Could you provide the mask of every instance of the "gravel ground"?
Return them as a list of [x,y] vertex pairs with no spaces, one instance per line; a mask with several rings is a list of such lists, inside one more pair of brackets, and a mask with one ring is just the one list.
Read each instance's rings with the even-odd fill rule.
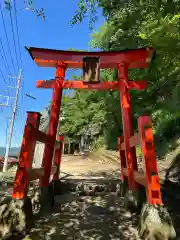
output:
[[[93,197],[87,196],[78,196],[73,193],[61,195],[56,197],[54,207],[51,214],[43,218],[36,219],[36,226],[26,238],[27,239],[37,240],[41,239],[48,240],[59,239],[76,240],[86,239],[97,240],[101,239],[105,240],[128,239],[136,240],[140,239],[137,232],[138,220],[139,220],[137,215],[133,215],[124,209],[123,204],[123,199],[111,193]],[[104,180],[119,180],[120,176],[119,161],[98,159],[99,158],[90,158],[86,156],[64,156],[62,160],[61,173],[61,178],[70,181],[84,181],[88,182],[93,180],[93,182],[97,183]],[[178,234],[177,239],[180,239],[180,219],[179,198],[180,189],[178,184],[166,182],[164,186],[163,193],[164,202],[171,215]],[[1,184],[4,180],[0,174],[0,199],[1,201],[6,197],[11,195],[12,191],[12,187]],[[10,172],[6,177],[6,182],[13,183],[14,172]],[[160,166],[162,173],[164,168]]]

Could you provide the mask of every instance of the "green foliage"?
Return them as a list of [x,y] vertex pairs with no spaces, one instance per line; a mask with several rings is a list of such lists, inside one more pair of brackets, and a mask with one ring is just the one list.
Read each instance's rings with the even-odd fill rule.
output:
[[179,114],[173,115],[170,116],[164,119],[161,119],[161,123],[159,125],[157,129],[157,135],[160,139],[164,139],[164,140],[168,141],[168,140],[180,135],[180,112]]
[[[90,14],[92,20],[96,15],[99,6],[102,8],[104,16],[106,20],[105,24],[99,28],[99,31],[92,34],[92,39],[91,44],[93,47],[108,51],[109,50],[115,50],[130,49],[148,46],[154,47],[157,53],[155,58],[151,64],[149,69],[145,70],[133,69],[129,71],[129,78],[134,80],[139,79],[148,79],[149,85],[148,89],[142,92],[132,91],[131,93],[133,114],[133,123],[136,128],[138,117],[143,114],[151,114],[153,119],[154,127],[154,131],[158,137],[167,139],[172,137],[175,133],[179,133],[179,115],[178,110],[180,103],[180,89],[179,85],[180,73],[180,63],[179,59],[180,45],[180,0],[151,0],[145,1],[141,0],[137,1],[127,0],[97,0],[96,2],[89,0],[81,0],[78,10],[75,15],[73,24],[79,23]],[[113,92],[103,93],[105,105],[104,109],[105,113],[104,132],[105,142],[110,148],[114,148],[116,144],[116,137],[122,133],[122,125],[119,100],[119,93]],[[109,71],[104,71],[103,79],[109,80],[113,78],[113,73]],[[118,75],[114,73],[114,80]],[[90,24],[94,23],[91,20]]]
[[73,25],[79,23],[81,23],[84,18],[88,16],[89,18],[89,26],[91,30],[93,25],[93,24],[97,19],[97,13],[96,9],[97,9],[98,0],[89,0],[91,1],[85,0],[80,0],[78,5],[78,9],[75,14],[71,21],[72,26]]
[[[64,120],[62,122],[60,130],[66,135],[72,138],[75,138],[80,135],[85,133],[86,134],[90,131],[98,131],[98,134],[100,134],[104,125],[104,107],[105,109],[104,103],[101,96],[97,94],[94,92],[80,91],[76,91],[72,97],[66,96],[63,99],[63,103],[62,108]],[[94,130],[94,129],[98,129],[99,130]]]
[[[44,10],[43,8],[37,9],[38,8],[34,7],[35,3],[34,5],[35,1],[33,0],[24,0],[23,3],[23,9],[28,10],[34,12],[37,17],[41,17],[44,21],[46,18],[46,14],[45,16]],[[12,6],[13,8],[14,4],[16,4],[15,1],[11,0],[2,0],[2,4],[4,2],[4,5],[5,9],[10,10]]]
[[[180,0],[114,0],[80,0],[78,8],[70,24],[81,23],[85,17],[89,17],[89,24],[91,28],[97,19],[98,8],[101,8],[106,21],[104,25],[100,27],[98,32],[93,32],[91,44],[94,48],[99,48],[106,51],[116,50],[131,49],[148,46],[154,47],[156,51],[156,56],[153,60],[149,68],[145,70],[141,69],[129,69],[129,79],[148,79],[149,84],[148,89],[141,92],[137,91],[131,91],[132,107],[132,116],[135,129],[137,128],[137,118],[142,114],[152,115],[154,127],[154,131],[159,142],[163,141],[167,141],[175,135],[180,134],[180,117],[178,109],[180,105],[180,59],[179,55],[180,49]],[[74,139],[78,139],[80,134],[90,134],[94,141],[93,145],[95,149],[105,144],[107,148],[116,149],[117,145],[117,137],[122,134],[122,124],[119,95],[119,91],[99,92],[75,91],[72,96],[64,96],[63,100],[62,113],[63,118],[60,125],[60,132],[65,134],[69,138]],[[106,81],[117,80],[117,71],[108,69],[101,72],[101,80]]]
[[104,137],[102,136],[100,136],[92,143],[91,150],[94,151],[101,148],[105,146]]

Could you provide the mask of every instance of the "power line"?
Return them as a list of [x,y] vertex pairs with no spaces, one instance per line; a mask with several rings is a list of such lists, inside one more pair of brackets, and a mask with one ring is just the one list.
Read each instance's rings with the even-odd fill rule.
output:
[[[6,126],[4,126],[5,138],[5,145],[6,147],[7,139],[7,135],[8,125],[8,121],[5,121],[6,125],[5,123]],[[0,107],[0,109],[3,115],[4,115],[4,109]]]
[[[0,50],[0,54],[3,61],[5,67],[8,74],[11,74],[10,69],[8,65],[7,59],[5,53],[1,38],[0,39],[0,46],[1,46]],[[13,83],[11,79],[9,80],[9,84],[12,84],[13,86]]]
[[0,70],[0,74],[3,80],[6,85],[8,84],[5,78],[1,69]]
[[3,61],[5,67],[8,73],[9,73],[9,71],[6,63],[2,52],[0,48],[0,54]]
[[7,59],[5,53],[3,45],[1,38],[0,39],[0,44],[1,46],[0,51],[1,49],[0,53],[2,58],[4,62],[4,64],[8,73],[10,73],[9,69],[10,69],[8,65]]
[[15,12],[14,10],[15,17],[16,29],[17,33],[18,45],[20,57],[20,62],[22,70],[23,68],[22,64],[23,66],[22,61],[22,56],[20,46],[20,42],[19,31],[18,24],[17,15],[16,0],[14,0],[14,4]]
[[16,43],[14,29],[12,17],[11,5],[9,11],[10,15],[10,19],[12,32],[14,45],[15,54],[17,63],[18,70],[20,68],[19,65],[18,57],[17,52]]
[[6,27],[3,14],[2,8],[0,8],[0,11],[2,20],[5,33],[6,39],[8,46],[10,56],[13,68],[15,73],[16,73],[14,62],[12,55],[12,54],[9,41],[6,29]]

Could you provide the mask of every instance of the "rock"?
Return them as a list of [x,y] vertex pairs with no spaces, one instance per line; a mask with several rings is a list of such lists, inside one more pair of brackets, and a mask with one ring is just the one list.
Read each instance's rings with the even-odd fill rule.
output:
[[117,196],[121,196],[121,184],[117,184],[116,187],[116,194]]
[[36,214],[40,212],[41,208],[41,192],[39,187],[34,187],[32,193],[31,200],[33,213]]
[[80,191],[76,194],[79,196],[87,196],[87,193],[84,191]]
[[144,204],[141,212],[139,226],[139,234],[142,239],[147,239],[152,240],[150,239],[163,240],[170,240],[176,239],[176,233],[170,216],[166,208],[162,205],[151,205],[147,203],[145,204]]
[[116,185],[116,194],[119,196],[124,197],[126,193],[128,190],[128,183],[127,179],[124,179],[124,182],[120,182],[120,183]]
[[98,186],[97,185],[93,185],[92,187],[92,191],[94,194],[95,196],[95,194],[98,190]]
[[84,184],[82,182],[80,183],[76,186],[76,190],[77,192],[82,191],[84,191]]
[[131,211],[132,212],[140,212],[142,205],[141,195],[139,189],[135,190],[137,191],[129,190],[127,191],[124,197],[124,204],[125,208]]
[[107,188],[105,184],[103,184],[102,187],[102,191],[106,192],[106,188]]
[[95,192],[92,190],[90,190],[88,194],[88,196],[95,196]]
[[19,236],[18,239],[20,239],[20,237],[25,236],[28,231],[33,225],[33,218],[32,207],[31,202],[29,198],[24,199],[26,200],[13,200],[9,202],[2,205],[1,204],[0,211],[0,239],[5,240],[10,238],[11,236],[14,240],[15,237]]

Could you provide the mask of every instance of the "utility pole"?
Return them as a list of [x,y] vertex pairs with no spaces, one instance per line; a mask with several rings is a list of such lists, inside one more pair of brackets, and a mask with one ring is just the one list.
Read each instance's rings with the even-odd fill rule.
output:
[[19,77],[18,78],[16,91],[14,104],[13,109],[10,125],[9,135],[8,137],[8,141],[6,147],[5,160],[4,158],[3,172],[6,172],[7,171],[8,161],[9,152],[11,145],[12,136],[13,132],[14,123],[16,115],[18,103],[19,93],[20,88],[21,84],[22,74],[22,69],[20,69]]

